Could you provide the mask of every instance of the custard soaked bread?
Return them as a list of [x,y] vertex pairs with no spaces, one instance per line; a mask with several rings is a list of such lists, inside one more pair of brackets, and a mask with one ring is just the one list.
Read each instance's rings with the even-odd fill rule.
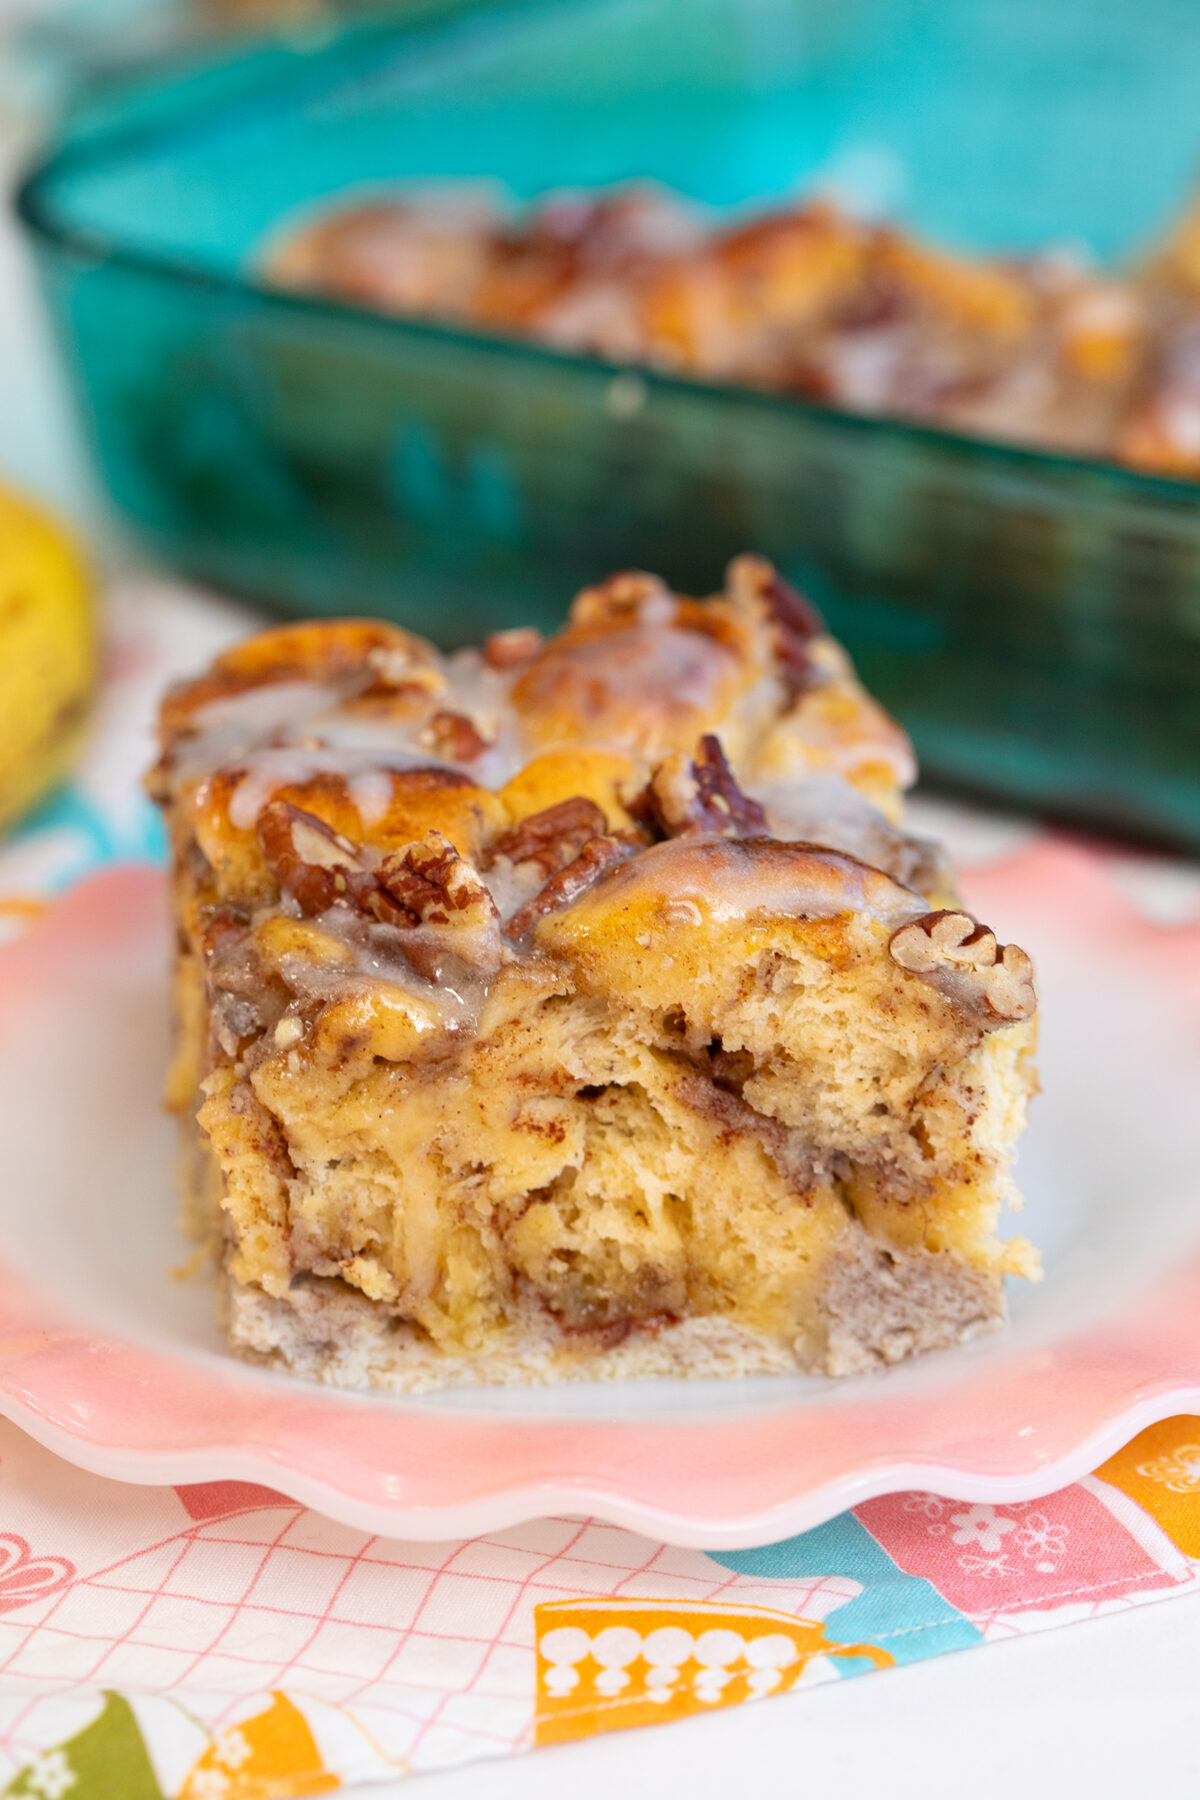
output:
[[847,1374],[961,1340],[1004,1318],[1003,1275],[1038,1272],[1030,1246],[996,1234],[1033,1077],[1035,991],[1028,957],[959,910],[944,859],[898,822],[912,754],[804,600],[757,557],[732,564],[723,593],[699,603],[642,574],[622,574],[580,595],[556,638],[516,630],[448,658],[393,626],[356,620],[285,627],[240,644],[163,704],[163,754],[150,780],[172,829],[178,946],[171,1102],[184,1120],[189,1209],[219,1250],[233,1348],[331,1383],[399,1387],[805,1369]]

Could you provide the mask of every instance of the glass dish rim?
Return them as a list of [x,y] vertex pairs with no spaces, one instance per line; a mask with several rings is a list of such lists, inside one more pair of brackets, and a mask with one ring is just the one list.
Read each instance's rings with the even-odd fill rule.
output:
[[[1177,508],[1200,492],[1200,479],[1144,471],[1113,460],[980,436],[893,415],[857,412],[748,384],[707,380],[632,361],[618,361],[500,332],[469,329],[433,318],[393,314],[326,296],[272,286],[247,268],[228,272],[166,252],[136,246],[114,233],[98,232],[70,221],[54,204],[52,186],[74,166],[86,166],[97,152],[136,152],[137,142],[169,137],[180,121],[160,119],[135,125],[101,124],[78,136],[60,133],[23,171],[13,191],[13,212],[35,243],[91,263],[171,284],[184,291],[212,294],[344,327],[348,322],[403,343],[428,343],[498,356],[519,367],[566,369],[609,385],[616,377],[637,378],[647,390],[709,401],[718,407],[747,406],[776,417],[800,419],[875,440],[942,449],[1025,473],[1076,476]],[[440,35],[484,17],[497,26],[504,18],[561,12],[564,0],[433,0],[430,16],[368,21],[317,43],[306,64],[313,68],[328,54],[358,44]],[[155,94],[185,75],[251,65],[273,40],[259,40],[223,56],[174,56],[123,84],[117,97]],[[195,111],[202,117],[212,103],[202,98]]]

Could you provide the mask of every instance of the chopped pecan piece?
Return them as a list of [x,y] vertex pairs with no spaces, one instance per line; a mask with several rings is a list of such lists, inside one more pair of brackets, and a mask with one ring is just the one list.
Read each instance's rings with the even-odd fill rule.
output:
[[482,735],[473,721],[465,714],[447,710],[440,710],[434,713],[420,734],[422,744],[444,757],[460,762],[471,762],[490,747],[490,740]]
[[529,816],[496,839],[490,850],[489,861],[505,858],[515,864],[534,862],[547,876],[571,862],[590,839],[605,835],[607,828],[606,816],[598,804],[583,796],[575,796]]
[[950,996],[991,1020],[1012,1023],[1030,1018],[1038,1005],[1031,959],[1016,945],[999,946],[992,931],[961,911],[937,910],[901,927],[889,941],[889,954],[900,967],[942,989]]
[[376,870],[380,893],[366,907],[386,922],[406,926],[414,935],[403,946],[405,955],[417,972],[434,981],[452,980],[454,963],[491,975],[499,965],[501,952],[498,912],[491,895],[474,868],[440,832],[430,831],[425,838],[385,857]]
[[387,855],[376,868],[376,880],[393,902],[407,913],[412,924],[446,924],[456,915],[472,912],[477,917],[496,917],[496,910],[488,890],[470,864],[460,856],[452,843],[439,832],[430,831],[426,838]]
[[485,642],[483,652],[484,659],[488,667],[499,672],[506,672],[519,668],[536,657],[544,641],[541,632],[534,627],[521,627],[491,634]]
[[292,898],[306,916],[316,916],[344,898],[359,906],[375,883],[360,849],[315,815],[289,802],[275,800],[264,807],[257,821],[257,837],[262,853],[283,894]]
[[744,837],[767,834],[769,825],[763,808],[740,789],[716,735],[708,734],[702,737],[694,760],[676,752],[657,766],[646,788],[629,806],[630,814],[658,836],[675,837],[705,833]]
[[512,915],[504,929],[504,935],[515,942],[528,935],[540,917],[571,903],[611,868],[634,853],[635,847],[627,841],[609,836],[596,836],[587,841],[573,860],[554,874],[536,895]]
[[500,959],[498,915],[491,896],[475,871],[440,833],[430,832],[426,838],[386,855],[373,870],[363,852],[314,816],[286,802],[274,802],[261,813],[258,829],[264,855],[284,891],[309,917],[324,912],[339,902],[405,933],[404,954],[417,972],[435,981],[446,977],[451,961],[493,971]]

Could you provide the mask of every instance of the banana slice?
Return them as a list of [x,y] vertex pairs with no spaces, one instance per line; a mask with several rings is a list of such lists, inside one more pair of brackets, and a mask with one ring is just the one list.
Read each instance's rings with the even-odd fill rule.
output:
[[96,633],[91,581],[83,559],[72,541],[44,512],[0,487],[0,830],[8,825],[62,776],[78,749],[96,668]]

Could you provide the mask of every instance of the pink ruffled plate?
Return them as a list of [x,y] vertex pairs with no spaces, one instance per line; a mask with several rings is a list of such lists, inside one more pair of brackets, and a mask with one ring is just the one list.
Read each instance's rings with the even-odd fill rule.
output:
[[75,889],[27,938],[0,951],[0,1141],[6,1150],[0,1207],[0,1411],[53,1450],[88,1469],[130,1482],[179,1483],[236,1478],[266,1483],[344,1522],[388,1535],[450,1539],[551,1512],[587,1512],[667,1541],[719,1549],[776,1541],[877,1494],[915,1487],[974,1502],[1034,1499],[1080,1476],[1151,1421],[1200,1406],[1200,927],[1158,929],[1137,918],[1090,853],[1047,839],[968,880],[972,908],[1036,954],[1043,996],[1043,1085],[1019,1170],[1030,1203],[1020,1226],[1045,1250],[1046,1280],[1013,1293],[1013,1324],[1005,1334],[883,1374],[842,1383],[784,1377],[733,1383],[660,1382],[401,1400],[332,1392],[241,1366],[223,1354],[206,1283],[178,1280],[171,1128],[157,1104],[165,1051],[163,878],[147,868],[114,869]]

